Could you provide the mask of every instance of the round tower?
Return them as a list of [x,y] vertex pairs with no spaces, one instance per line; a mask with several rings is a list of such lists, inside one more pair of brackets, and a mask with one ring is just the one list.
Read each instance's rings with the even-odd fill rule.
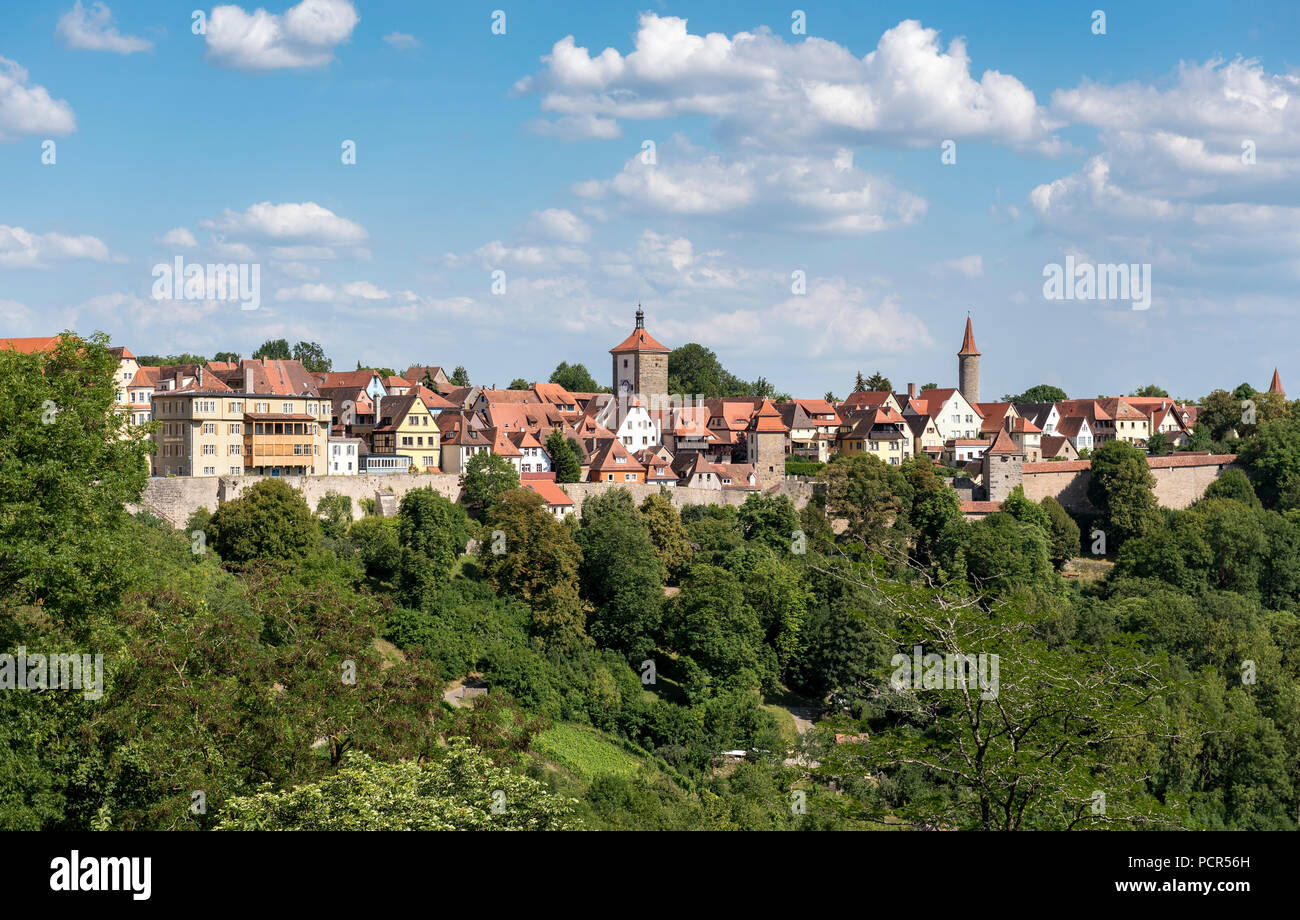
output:
[[962,346],[958,353],[958,389],[966,400],[973,405],[980,401],[980,354],[974,340],[971,320],[968,315]]

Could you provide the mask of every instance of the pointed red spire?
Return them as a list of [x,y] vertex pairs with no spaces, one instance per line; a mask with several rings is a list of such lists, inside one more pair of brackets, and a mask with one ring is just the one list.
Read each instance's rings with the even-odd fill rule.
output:
[[1269,388],[1268,392],[1275,392],[1285,396],[1285,391],[1282,386],[1277,368],[1275,368],[1273,376]]
[[958,355],[966,355],[971,354],[976,355],[980,354],[974,340],[971,320],[968,315],[966,323],[964,338]]

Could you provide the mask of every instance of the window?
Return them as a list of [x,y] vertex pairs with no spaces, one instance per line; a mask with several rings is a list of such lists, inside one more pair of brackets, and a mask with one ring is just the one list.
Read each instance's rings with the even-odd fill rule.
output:
[[215,467],[204,467],[204,475],[215,475]]
[[229,429],[229,434],[242,434],[242,423],[230,423],[228,427]]
[[242,469],[236,466],[231,466],[229,469],[230,474],[237,475],[241,473]]
[[293,414],[293,403],[286,402],[282,404],[282,412],[285,414]]
[[614,475],[613,473],[609,473],[608,475],[607,473],[607,481],[611,481],[610,482],[614,481]]
[[216,427],[215,423],[204,423],[202,427],[202,433],[205,435],[216,435]]
[[624,473],[624,481],[635,481],[635,473]]
[[229,404],[229,411],[232,413],[242,413],[242,401],[231,401]]
[[214,456],[216,453],[216,447],[212,444],[203,444],[201,453],[205,456]]
[[242,455],[242,445],[236,444],[231,444],[229,451],[230,455]]

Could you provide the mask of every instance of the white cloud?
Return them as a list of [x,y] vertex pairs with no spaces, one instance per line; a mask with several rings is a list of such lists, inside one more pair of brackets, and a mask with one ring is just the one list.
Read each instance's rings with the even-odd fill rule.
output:
[[121,35],[113,24],[112,13],[108,6],[101,2],[96,2],[88,9],[82,6],[81,0],[76,0],[74,7],[60,18],[56,30],[67,46],[73,49],[107,51],[120,54],[128,54],[153,48],[153,43],[141,38]]
[[191,231],[183,227],[176,227],[154,240],[162,246],[181,248],[193,248],[197,246],[197,242]]
[[358,224],[338,216],[331,211],[312,202],[276,204],[264,202],[250,206],[243,214],[226,209],[219,217],[203,221],[200,226],[228,233],[291,243],[318,244],[340,244],[359,243],[369,238],[367,231]]
[[542,136],[553,137],[567,141],[590,140],[607,140],[619,138],[623,133],[619,124],[615,119],[586,114],[567,115],[553,121],[545,119],[538,119],[529,123],[529,129]]
[[383,37],[383,40],[398,51],[410,50],[420,46],[421,42],[412,35],[395,31]]
[[594,57],[570,35],[555,43],[542,71],[517,82],[516,92],[540,94],[542,111],[565,118],[654,120],[689,115],[714,117],[720,136],[776,149],[793,150],[878,143],[910,147],[931,145],[948,138],[982,140],[1054,154],[1063,147],[1051,133],[1059,126],[1018,79],[991,69],[974,78],[963,38],[953,39],[944,50],[937,31],[908,19],[883,33],[875,49],[860,59],[842,45],[815,37],[789,44],[764,27],[754,32],[692,34],[686,20],[641,13],[633,50],[625,56],[611,47]]
[[328,285],[320,284],[305,284],[295,287],[277,289],[274,299],[279,302],[292,301],[323,302],[333,302],[337,296],[334,288]]
[[780,154],[759,154],[730,158],[704,153],[679,139],[672,149],[657,151],[657,164],[646,164],[639,153],[631,157],[613,179],[581,182],[573,190],[580,196],[596,200],[611,199],[628,209],[664,214],[724,217],[747,224],[799,232],[862,234],[918,222],[926,212],[927,202],[918,196],[895,187],[889,179],[855,169],[850,152],[841,149],[830,156],[799,156]]
[[328,261],[337,258],[336,251],[329,247],[319,246],[288,246],[284,247],[271,247],[271,253],[275,258],[295,261]]
[[368,281],[357,281],[344,285],[343,291],[347,296],[364,300],[386,300],[391,297],[390,293],[380,288]]
[[262,71],[287,68],[313,68],[326,66],[333,60],[335,47],[349,38],[360,17],[349,0],[303,0],[280,16],[260,8],[251,14],[238,6],[226,5],[215,7],[209,16],[205,35],[208,58],[220,65],[239,70]]
[[76,118],[67,101],[53,99],[43,86],[28,83],[28,72],[15,61],[0,56],[0,143],[21,137],[46,135],[65,136],[76,130]]
[[529,228],[533,232],[548,238],[569,243],[587,243],[591,237],[591,229],[582,219],[566,209],[552,208],[533,212]]
[[106,244],[97,238],[89,235],[71,236],[57,233],[35,234],[22,228],[0,224],[0,268],[47,268],[54,262],[77,260],[108,261],[111,253]]
[[494,240],[478,248],[468,255],[448,253],[443,257],[443,263],[449,267],[462,267],[475,262],[484,268],[495,269],[509,265],[535,267],[564,264],[580,264],[590,262],[590,257],[584,251],[575,247],[557,246],[509,246],[499,240]]

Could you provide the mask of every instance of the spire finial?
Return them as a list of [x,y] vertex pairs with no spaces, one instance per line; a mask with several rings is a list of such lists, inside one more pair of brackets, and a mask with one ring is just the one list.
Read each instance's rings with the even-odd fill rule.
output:
[[644,329],[644,313],[640,303],[638,302],[636,314],[636,322],[635,329]]

